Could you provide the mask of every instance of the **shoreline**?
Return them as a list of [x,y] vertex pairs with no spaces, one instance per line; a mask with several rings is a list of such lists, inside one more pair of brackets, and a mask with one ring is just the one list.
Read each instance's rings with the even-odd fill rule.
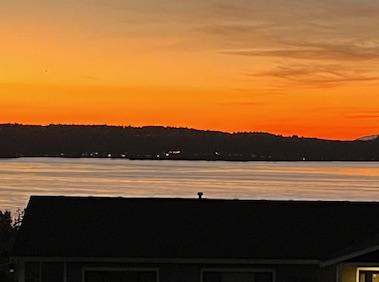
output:
[[216,159],[208,158],[168,158],[160,157],[162,158],[136,157],[115,157],[99,156],[95,157],[85,156],[50,156],[43,155],[39,156],[0,156],[0,160],[28,159],[46,158],[47,159],[96,159],[101,160],[105,159],[110,160],[116,160],[139,161],[182,161],[205,162],[240,162],[244,163],[251,162],[301,162],[305,163],[310,162],[318,162],[322,163],[331,162],[358,162],[356,163],[364,162],[368,162],[372,163],[379,162],[379,160],[354,160],[356,159],[348,160],[338,160],[340,159],[332,160],[323,160],[301,159],[303,160],[295,159],[285,159],[287,160],[279,159],[226,159],[220,158]]

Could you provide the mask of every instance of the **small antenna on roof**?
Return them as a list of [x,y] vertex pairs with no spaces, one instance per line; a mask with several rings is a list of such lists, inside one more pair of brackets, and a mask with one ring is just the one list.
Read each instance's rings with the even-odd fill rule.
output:
[[198,192],[197,195],[198,195],[198,199],[202,199],[203,193],[204,192]]

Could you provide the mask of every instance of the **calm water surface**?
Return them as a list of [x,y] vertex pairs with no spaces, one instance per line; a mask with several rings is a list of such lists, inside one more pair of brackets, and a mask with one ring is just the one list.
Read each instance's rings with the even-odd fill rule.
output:
[[139,161],[100,159],[23,158],[19,159],[0,160],[0,209],[9,209],[24,208],[30,195],[91,195],[114,196],[144,196],[195,197],[197,191],[203,191],[206,197],[273,199],[375,200],[379,202],[379,163],[371,162],[253,162],[246,163],[232,162],[174,161]]

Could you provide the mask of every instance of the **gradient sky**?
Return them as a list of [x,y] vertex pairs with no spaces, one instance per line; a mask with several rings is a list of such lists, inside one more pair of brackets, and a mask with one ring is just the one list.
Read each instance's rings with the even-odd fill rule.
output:
[[379,132],[379,1],[373,0],[191,0],[184,1],[164,0],[0,0],[0,122],[43,124],[55,123],[180,126],[229,131],[265,131],[287,135],[315,136],[326,138],[350,139]]

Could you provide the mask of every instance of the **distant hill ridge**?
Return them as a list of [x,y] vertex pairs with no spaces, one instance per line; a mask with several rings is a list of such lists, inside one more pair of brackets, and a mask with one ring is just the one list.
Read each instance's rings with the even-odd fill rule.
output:
[[32,125],[4,124],[0,127],[0,157],[83,157],[106,158],[149,159],[196,160],[256,161],[379,161],[379,138],[370,138],[352,141],[323,140],[315,138],[291,137],[285,137],[267,133],[253,132],[225,133],[226,132],[155,126],[132,127],[97,125],[52,125],[46,126]]
[[379,137],[379,135],[369,135],[371,136],[366,136],[358,138],[357,140],[360,141],[368,141],[376,139]]

